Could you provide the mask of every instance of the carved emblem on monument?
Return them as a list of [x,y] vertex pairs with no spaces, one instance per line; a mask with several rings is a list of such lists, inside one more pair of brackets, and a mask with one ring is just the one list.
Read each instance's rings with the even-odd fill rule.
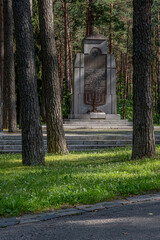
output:
[[101,49],[93,47],[90,53],[90,54],[84,56],[84,103],[87,105],[92,105],[93,107],[93,112],[98,112],[97,107],[106,104],[106,55],[102,55]]

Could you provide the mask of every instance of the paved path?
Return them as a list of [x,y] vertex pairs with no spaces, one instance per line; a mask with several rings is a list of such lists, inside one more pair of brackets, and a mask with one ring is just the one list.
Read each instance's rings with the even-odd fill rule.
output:
[[150,195],[143,197],[137,198],[132,198],[129,204],[120,205],[116,204],[102,210],[90,212],[85,211],[83,214],[79,215],[60,217],[62,218],[55,218],[51,220],[45,221],[32,222],[13,226],[9,226],[5,228],[0,228],[0,240],[153,240],[160,240],[160,205],[159,194],[157,194],[157,201],[155,197],[146,198]]

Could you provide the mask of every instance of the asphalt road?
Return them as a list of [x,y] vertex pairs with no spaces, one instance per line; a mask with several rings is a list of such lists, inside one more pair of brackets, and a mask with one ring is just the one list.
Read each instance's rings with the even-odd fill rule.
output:
[[150,202],[139,203],[121,206],[95,212],[87,213],[80,215],[64,217],[42,222],[33,223],[13,226],[5,228],[0,228],[0,240],[153,240],[160,240],[160,201],[148,201]]

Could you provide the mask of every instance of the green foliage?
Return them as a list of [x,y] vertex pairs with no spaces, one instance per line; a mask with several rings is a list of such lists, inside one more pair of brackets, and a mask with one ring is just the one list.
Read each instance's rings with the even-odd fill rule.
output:
[[[114,53],[116,57],[117,71],[117,76],[120,76],[117,87],[117,94],[119,98],[122,99],[124,94],[124,80],[125,74],[121,73],[120,77],[121,60],[121,53],[126,55],[127,47],[127,31],[128,21],[131,24],[130,29],[129,51],[130,63],[130,68],[132,64],[132,21],[133,13],[132,0],[97,0],[94,1],[95,23],[95,29],[96,33],[100,33],[105,35],[108,41],[109,46],[110,26],[111,17],[110,10],[110,3],[114,3],[113,8],[113,14],[112,18],[113,30]],[[69,17],[71,33],[72,43],[72,55],[74,59],[76,53],[82,51],[82,41],[85,36],[86,21],[87,1],[85,0],[68,0],[69,4]],[[34,33],[35,45],[36,59],[37,73],[38,85],[39,99],[41,103],[42,87],[42,70],[41,55],[40,36],[40,32],[38,12],[38,0],[33,0],[33,13],[32,20]],[[63,47],[63,70],[65,65],[64,52],[64,22],[63,1],[55,0],[54,7],[54,11],[55,33],[57,49],[57,55],[58,57],[60,43]],[[65,118],[70,111],[70,96],[66,96],[64,89],[62,108],[63,106],[63,112]],[[152,12],[153,26],[157,27],[158,24],[157,19],[157,9],[160,8],[159,0],[154,0],[153,5]],[[132,104],[130,100],[127,103],[127,118],[132,121]],[[118,103],[118,111],[122,116],[123,105],[123,101],[121,100]],[[158,113],[154,113],[154,122],[158,124]],[[19,94],[17,89],[17,108],[19,111]],[[18,80],[16,79],[16,86],[18,90]],[[154,59],[157,55],[155,48]],[[156,45],[158,45],[157,38],[156,40]],[[60,34],[61,36],[61,43],[60,40]]]
[[[126,119],[132,122],[133,120],[133,100],[129,99],[131,100],[127,99],[126,102]],[[123,109],[124,101],[125,100],[121,99],[119,101],[118,99],[117,110],[118,114],[122,115],[121,116],[122,119],[123,115]]]
[[45,211],[61,208],[62,206],[66,206],[82,204],[90,204],[126,196],[144,193],[151,191],[160,191],[160,148],[158,145],[157,150],[157,156],[153,159],[147,159],[132,161],[130,161],[131,155],[131,148],[123,148],[107,149],[103,151],[91,152],[78,152],[63,156],[46,155],[46,166],[32,167],[22,166],[22,158],[20,154],[0,154],[0,216],[6,216],[19,215],[23,213]]
[[68,114],[70,114],[71,104],[71,94],[68,94],[64,93],[62,104],[62,110],[63,118],[68,118]]
[[160,114],[158,112],[154,112],[153,116],[153,120],[155,125],[160,125]]

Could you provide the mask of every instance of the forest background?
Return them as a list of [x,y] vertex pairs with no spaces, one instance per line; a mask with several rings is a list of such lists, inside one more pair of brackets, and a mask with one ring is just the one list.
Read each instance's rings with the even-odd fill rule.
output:
[[[132,36],[133,10],[132,1],[116,1],[98,0],[94,2],[94,29],[95,33],[105,35],[108,43],[108,54],[115,54],[117,69],[117,86],[118,112],[122,118],[132,121],[133,105],[133,75],[132,52]],[[83,40],[89,32],[90,19],[89,18],[89,0],[55,0],[54,5],[54,17],[56,45],[59,68],[59,73],[62,97],[62,106],[63,116],[65,119],[70,112],[73,76],[73,65],[76,52],[83,52]],[[154,112],[154,124],[160,124],[160,19],[159,15],[160,5],[158,4],[158,0],[155,0],[152,9],[152,89]],[[40,104],[42,120],[45,123],[44,91],[42,85],[42,63],[40,37],[40,32],[38,12],[38,0],[32,0],[32,21],[33,25],[36,55],[37,76],[38,82],[38,89]],[[20,103],[18,79],[16,78],[17,113],[19,125],[21,121],[20,116]]]
[[[133,82],[132,51],[132,35],[133,13],[132,1],[115,1],[111,3],[108,1],[103,0],[101,1],[95,1],[94,6],[94,31],[98,34],[103,34],[106,36],[108,44],[108,53],[112,53],[116,56],[117,74],[117,85],[118,107],[118,112],[122,118],[132,121],[132,114],[133,110],[132,103]],[[72,0],[66,1],[60,0],[56,0],[54,5],[55,23],[55,32],[57,52],[59,63],[59,71],[62,93],[62,99],[63,103],[62,107],[63,111],[63,117],[66,117],[70,110],[70,98],[72,91],[71,83],[73,80],[73,65],[75,54],[78,52],[82,52],[83,42],[84,37],[88,34],[87,29],[89,24],[88,13],[88,1],[84,0]],[[152,58],[152,89],[154,108],[154,123],[159,124],[160,122],[160,106],[159,102],[160,96],[160,22],[159,15],[160,5],[158,4],[158,0],[155,0],[152,9]],[[37,0],[33,0],[33,16],[32,14],[35,40],[37,70],[38,84],[41,107],[41,114],[43,118],[43,121],[45,121],[43,94],[41,77],[42,73],[41,66],[41,58],[40,33],[38,15],[38,5]]]

